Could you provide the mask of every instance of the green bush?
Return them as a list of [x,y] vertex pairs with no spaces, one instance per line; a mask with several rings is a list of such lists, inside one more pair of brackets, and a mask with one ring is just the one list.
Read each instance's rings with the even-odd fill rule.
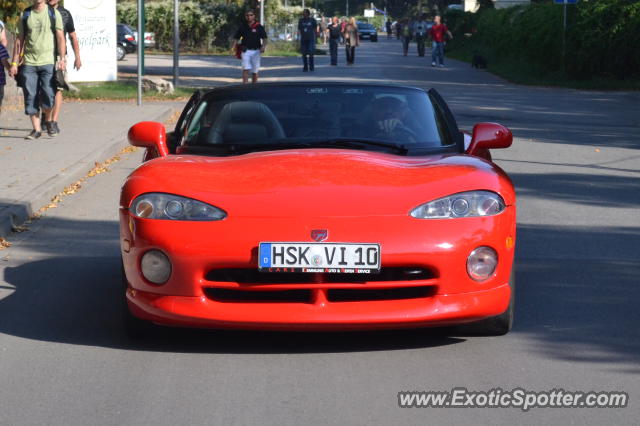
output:
[[567,8],[568,12],[564,65],[563,60],[563,7],[550,3],[541,3],[503,9],[487,9],[476,14],[466,13],[447,14],[449,25],[457,37],[465,33],[473,33],[470,38],[459,37],[450,47],[470,49],[484,53],[494,61],[526,63],[535,69],[550,73],[564,73],[571,78],[582,79],[597,77],[640,77],[640,3],[617,0],[601,0],[594,2],[580,2]]
[[[227,48],[242,16],[242,11],[239,5],[204,2],[186,2],[182,1],[179,8],[179,17],[181,48],[196,50],[208,50],[214,47]],[[145,31],[155,33],[156,47],[162,50],[170,50],[173,45],[173,0],[162,1],[145,4]],[[134,1],[118,3],[117,9],[118,21],[136,27],[137,23],[137,5]]]

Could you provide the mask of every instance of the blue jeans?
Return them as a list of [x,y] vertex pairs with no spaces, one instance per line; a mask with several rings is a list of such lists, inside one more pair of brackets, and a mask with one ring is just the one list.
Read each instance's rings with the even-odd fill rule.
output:
[[303,61],[303,65],[305,70],[309,69],[313,71],[314,69],[314,61],[315,43],[315,39],[311,39],[307,40],[301,40],[301,50]]
[[434,40],[432,48],[432,63],[440,64],[443,65],[444,63],[444,43],[442,42],[435,42]]
[[335,39],[331,38],[329,40],[330,53],[331,59],[331,64],[333,65],[337,65],[338,55],[338,45],[339,39]]
[[25,109],[25,114],[30,115],[38,115],[40,106],[44,109],[52,109],[54,102],[54,91],[53,80],[54,64],[38,66],[24,65],[23,74],[25,83],[23,88]]
[[313,39],[309,39],[307,40],[300,40],[301,46],[301,54],[304,55],[313,55],[315,51],[315,40]]

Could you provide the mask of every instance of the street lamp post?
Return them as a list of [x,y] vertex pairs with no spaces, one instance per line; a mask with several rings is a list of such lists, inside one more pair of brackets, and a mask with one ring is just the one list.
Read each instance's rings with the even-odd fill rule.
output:
[[179,33],[179,0],[174,0],[174,35],[173,46],[174,50],[173,61],[173,82],[174,88],[178,88],[179,74],[179,44],[180,40]]
[[265,0],[259,0],[260,2],[260,24],[264,27],[265,27],[264,18],[264,12]]

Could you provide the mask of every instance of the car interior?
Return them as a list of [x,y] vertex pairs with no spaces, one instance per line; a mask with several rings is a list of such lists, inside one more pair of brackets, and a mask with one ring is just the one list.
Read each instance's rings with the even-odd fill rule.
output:
[[425,110],[424,105],[414,106],[425,103],[397,93],[353,93],[358,96],[333,96],[310,95],[297,100],[292,100],[285,97],[274,98],[262,97],[261,102],[247,98],[240,100],[204,100],[199,106],[192,119],[187,132],[186,146],[209,146],[223,144],[252,143],[271,143],[277,140],[283,143],[283,139],[300,140],[334,139],[343,137],[362,138],[375,138],[375,104],[382,97],[394,97],[404,105],[403,125],[417,136],[415,142],[432,146],[441,146],[441,138],[433,117],[418,118],[415,111],[421,112]]

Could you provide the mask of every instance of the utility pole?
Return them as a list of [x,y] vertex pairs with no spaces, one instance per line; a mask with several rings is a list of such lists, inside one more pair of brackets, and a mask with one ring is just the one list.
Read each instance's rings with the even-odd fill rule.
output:
[[265,0],[259,0],[260,4],[260,23],[263,27],[265,26],[264,19],[264,8]]
[[179,0],[174,0],[174,23],[173,27],[174,33],[173,47],[174,51],[173,58],[173,85],[176,90],[178,86],[179,76],[179,46],[180,42],[179,25]]
[[138,0],[138,25],[137,58],[138,62],[137,67],[137,105],[140,106],[142,105],[142,77],[143,73],[144,51],[144,0]]

